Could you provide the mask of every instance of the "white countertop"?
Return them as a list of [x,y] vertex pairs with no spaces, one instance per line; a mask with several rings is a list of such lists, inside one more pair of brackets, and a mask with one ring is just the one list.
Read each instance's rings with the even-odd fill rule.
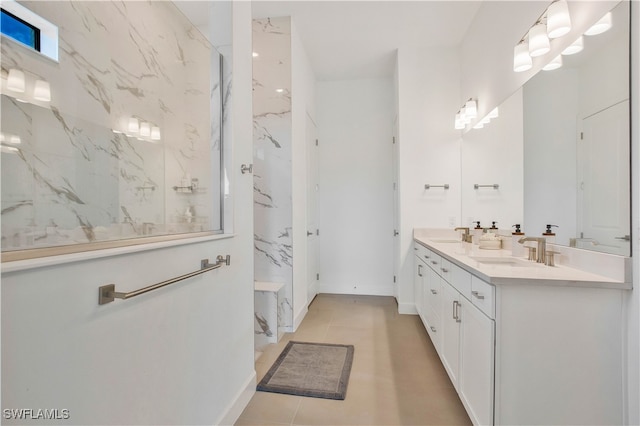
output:
[[481,263],[472,257],[483,257],[512,259],[511,251],[502,249],[498,250],[488,250],[480,249],[478,245],[461,242],[438,242],[439,236],[431,237],[414,234],[414,240],[439,255],[488,283],[495,285],[540,285],[585,287],[619,289],[632,290],[632,281],[618,280],[605,276],[562,265],[552,267],[529,261],[523,258],[518,258],[525,262],[525,266],[518,266]]

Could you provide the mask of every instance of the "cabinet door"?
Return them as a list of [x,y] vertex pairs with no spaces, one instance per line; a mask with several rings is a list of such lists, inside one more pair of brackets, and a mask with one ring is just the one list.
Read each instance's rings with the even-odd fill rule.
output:
[[423,282],[428,268],[418,257],[414,257],[415,262],[414,281],[414,301],[416,310],[418,314],[422,317],[424,317],[423,306]]
[[441,313],[442,331],[441,351],[440,355],[444,366],[450,378],[456,389],[458,389],[459,355],[460,343],[460,331],[461,311],[460,307],[461,295],[446,282],[442,280],[442,309]]
[[470,303],[464,300],[461,308],[460,355],[459,393],[473,423],[483,425],[493,424],[494,418],[494,346],[495,322]]
[[427,330],[438,353],[441,353],[441,342],[442,326],[440,318],[441,316],[441,296],[441,284],[442,278],[432,269],[429,267],[425,276],[423,304],[423,308],[425,312],[426,325]]

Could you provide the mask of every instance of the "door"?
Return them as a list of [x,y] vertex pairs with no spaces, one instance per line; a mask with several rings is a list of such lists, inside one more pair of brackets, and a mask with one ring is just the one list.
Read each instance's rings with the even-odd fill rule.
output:
[[309,304],[318,293],[319,279],[319,268],[318,247],[319,229],[317,209],[318,191],[319,191],[318,182],[318,155],[319,143],[317,139],[317,128],[315,123],[307,112],[306,119],[306,136],[305,136],[307,148],[307,205],[306,209],[307,219],[307,287],[308,293],[307,300]]
[[399,196],[398,184],[399,178],[398,167],[399,157],[398,153],[399,149],[398,130],[398,119],[396,115],[393,127],[392,150],[392,171],[393,207],[393,232],[394,236],[393,243],[393,270],[394,294],[397,300],[398,296],[398,288],[397,277],[399,277],[400,253],[401,252],[400,245]]
[[473,424],[489,425],[493,424],[494,400],[494,344],[495,322],[486,316],[477,308],[467,301],[462,307],[462,316],[460,344],[461,351],[460,368],[460,395],[468,409]]
[[460,315],[461,307],[460,303],[462,296],[450,285],[443,280],[442,283],[442,306],[441,317],[442,325],[441,358],[444,366],[455,388],[458,389],[459,358],[460,338],[460,323],[462,319]]
[[590,249],[615,254],[630,255],[630,206],[629,167],[629,101],[623,101],[582,120],[582,132],[579,144],[578,171],[579,175],[578,208],[578,240],[583,244],[588,244]]

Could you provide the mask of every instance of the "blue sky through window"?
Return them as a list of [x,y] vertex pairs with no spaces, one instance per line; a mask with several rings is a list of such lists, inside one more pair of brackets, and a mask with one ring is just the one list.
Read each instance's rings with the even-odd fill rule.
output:
[[18,41],[34,49],[39,51],[39,30],[36,28],[28,24],[4,10],[1,10],[1,14],[0,29],[1,33]]

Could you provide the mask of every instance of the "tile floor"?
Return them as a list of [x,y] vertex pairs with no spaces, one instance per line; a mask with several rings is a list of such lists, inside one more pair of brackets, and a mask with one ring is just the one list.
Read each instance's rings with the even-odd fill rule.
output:
[[354,358],[346,399],[341,401],[260,392],[256,393],[235,425],[436,425],[471,424],[469,419],[418,316],[398,314],[395,299],[391,297],[337,295],[323,294],[317,296],[298,330],[294,333],[285,334],[279,343],[270,345],[256,361],[257,380],[260,381],[289,340],[350,344],[355,346]]

